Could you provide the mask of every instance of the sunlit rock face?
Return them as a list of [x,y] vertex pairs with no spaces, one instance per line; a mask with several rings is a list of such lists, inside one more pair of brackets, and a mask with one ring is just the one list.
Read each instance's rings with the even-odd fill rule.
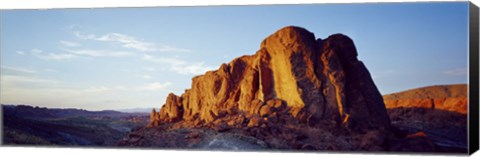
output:
[[[169,122],[183,121],[193,125],[210,124],[221,118],[237,115],[241,115],[249,121],[274,121],[280,123],[288,123],[291,121],[280,121],[281,117],[290,117],[300,123],[305,123],[311,126],[321,127],[323,121],[330,121],[340,125],[355,129],[389,128],[390,122],[383,100],[364,64],[357,59],[357,52],[353,41],[347,36],[340,34],[332,35],[325,39],[316,39],[314,34],[300,27],[289,26],[279,30],[268,37],[261,43],[260,48],[254,55],[248,55],[239,57],[227,64],[222,64],[218,69],[193,78],[191,88],[186,90],[181,96],[170,94],[160,111],[151,113],[151,126]],[[232,125],[242,124],[231,122]]]

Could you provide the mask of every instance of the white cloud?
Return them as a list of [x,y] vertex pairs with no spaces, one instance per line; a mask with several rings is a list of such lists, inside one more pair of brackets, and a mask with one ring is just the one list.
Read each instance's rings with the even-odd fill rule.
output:
[[32,49],[31,52],[33,54],[39,54],[43,52],[42,50],[36,49]]
[[468,72],[466,68],[455,68],[457,69],[453,69],[447,70],[443,72],[444,74],[456,76],[461,75],[467,75]]
[[62,45],[68,47],[76,47],[81,45],[79,44],[74,42],[66,41],[61,40],[60,43]]
[[93,86],[95,87],[91,87],[83,90],[85,92],[107,92],[122,91],[126,90],[126,88],[122,86],[109,87],[103,86]]
[[145,75],[140,76],[144,79],[151,79],[152,77],[153,76],[147,74]]
[[46,68],[47,69],[43,69],[43,71],[51,73],[57,73],[58,71],[54,69]]
[[190,74],[196,74],[196,75],[205,73],[206,71],[213,70],[213,68],[212,67],[204,66],[204,62],[198,62],[200,63],[196,63],[185,65],[180,65],[172,66],[171,69],[172,70],[178,73],[187,75]]
[[144,55],[143,58],[145,60],[158,63],[162,63],[174,65],[183,65],[188,63],[186,61],[175,58],[163,57],[157,57],[149,55]]
[[[64,82],[39,78],[15,76],[7,76],[1,75],[1,83],[0,102],[7,104],[30,104],[34,105],[58,108],[58,107],[67,108],[100,109],[112,109],[121,105],[128,106],[133,104],[144,103],[146,102],[153,103],[149,100],[130,97],[131,93],[124,92],[128,89],[122,86],[96,86],[87,88],[77,87],[72,87],[72,84],[64,84]],[[112,99],[117,100],[116,102],[105,102]]]
[[73,54],[65,53],[46,53],[42,51],[44,50],[36,49],[32,49],[30,52],[30,54],[37,57],[41,59],[48,60],[55,60],[59,61],[68,60],[79,57],[79,56]]
[[154,91],[165,90],[170,86],[173,84],[170,82],[161,83],[157,82],[155,82],[153,83],[147,84],[139,88],[139,90]]
[[83,90],[86,92],[104,92],[110,90],[110,89],[104,86],[99,86],[101,87],[91,87],[87,89]]
[[189,62],[175,58],[161,57],[156,57],[149,55],[144,55],[143,58],[144,60],[156,63],[160,63],[169,66],[169,70],[180,74],[188,75],[192,74],[196,75],[205,73],[207,71],[215,69],[212,67],[206,66],[205,67],[204,62]]
[[1,66],[2,71],[12,71],[24,73],[36,73],[36,71],[31,69],[24,68],[18,67],[5,66]]
[[47,53],[49,54],[45,54],[39,55],[41,54],[35,55],[38,57],[45,60],[53,60],[60,61],[73,59],[78,57],[77,55],[65,53],[59,53],[61,54],[53,53]]
[[155,51],[166,52],[189,52],[190,50],[188,49],[178,48],[162,44],[163,45],[161,45],[157,47],[156,47]]
[[140,51],[147,52],[157,51],[162,52],[186,52],[190,51],[190,50],[171,46],[163,44],[156,44],[149,42],[144,41],[143,39],[139,39],[135,37],[123,34],[117,33],[109,33],[104,35],[98,36],[97,36],[93,34],[84,34],[80,32],[77,31],[73,33],[77,37],[81,39],[88,40],[102,41],[107,42],[111,42],[119,44],[123,47]]
[[152,67],[142,67],[143,70],[148,71],[155,71],[156,69]]
[[0,71],[8,73],[10,72],[26,74],[35,74],[44,72],[49,73],[57,73],[58,71],[54,69],[46,68],[42,69],[37,71],[37,70],[27,68],[19,67],[6,66],[2,66],[1,68],[2,70]]
[[145,42],[142,40],[137,39],[133,37],[127,35],[116,33],[110,33],[93,39],[100,41],[107,41],[120,43],[123,47],[128,48],[135,49],[141,51],[155,51],[156,49],[154,44],[153,43]]
[[65,49],[65,51],[69,52],[69,53],[81,56],[96,57],[120,57],[129,56],[133,55],[133,53],[124,51],[113,51],[95,50],[71,50]]
[[115,51],[95,50],[80,50],[62,49],[67,53],[46,53],[41,50],[37,49],[32,49],[31,52],[32,55],[45,60],[54,60],[58,61],[69,60],[81,57],[122,57],[134,55],[133,53],[125,51]]
[[48,83],[56,83],[57,81],[49,79],[47,79],[36,77],[21,76],[17,75],[0,75],[1,79],[2,85],[12,83]]
[[88,40],[86,39],[91,40],[95,39],[95,35],[93,34],[84,34],[78,31],[74,31],[73,34],[77,37],[81,39]]
[[75,30],[83,28],[83,26],[78,24],[70,24],[72,25],[67,25],[69,26],[65,27],[71,30]]
[[16,51],[17,54],[21,55],[25,55],[25,52],[21,51]]
[[[1,83],[0,89],[0,93],[2,98],[1,101],[7,100],[13,98],[14,98],[21,101],[25,99],[24,95],[26,91],[38,90],[42,90],[44,89],[53,87],[57,85],[58,81],[56,80],[33,76],[13,75],[7,74],[4,74],[0,75],[0,85]],[[36,93],[41,95],[43,91]],[[4,96],[6,95],[12,95],[10,96]],[[17,103],[19,102],[14,102]]]

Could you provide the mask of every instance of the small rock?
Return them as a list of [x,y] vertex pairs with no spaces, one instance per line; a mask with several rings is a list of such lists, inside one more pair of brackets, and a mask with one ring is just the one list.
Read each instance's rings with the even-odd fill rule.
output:
[[254,117],[251,117],[247,126],[248,127],[255,127],[260,126],[261,120],[261,118],[257,116],[252,116]]
[[386,133],[382,131],[378,130],[371,130],[373,131],[368,131],[363,137],[360,145],[363,149],[370,150],[379,150],[376,147],[382,146],[386,139]]
[[421,132],[419,132],[412,134],[408,135],[404,138],[394,142],[391,146],[390,149],[392,151],[414,152],[431,152],[435,151],[435,146],[425,133]]
[[191,132],[191,133],[186,135],[185,138],[188,139],[194,139],[200,137],[200,133],[198,132]]
[[300,148],[303,150],[316,150],[316,149],[313,145],[309,144],[305,144]]
[[271,107],[267,105],[265,105],[261,107],[260,110],[259,115],[263,117],[266,117],[272,114]]
[[271,107],[277,110],[277,111],[279,110],[283,110],[281,109],[285,108],[285,104],[281,101],[283,100],[277,99],[274,99],[267,101],[267,106]]
[[218,132],[224,132],[230,130],[230,127],[224,122],[219,125],[214,126],[213,129]]

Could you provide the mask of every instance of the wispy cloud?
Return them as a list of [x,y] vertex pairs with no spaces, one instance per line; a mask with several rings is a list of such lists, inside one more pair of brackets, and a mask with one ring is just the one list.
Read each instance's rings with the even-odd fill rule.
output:
[[83,90],[85,92],[106,92],[123,91],[127,89],[128,88],[121,86],[110,87],[102,86],[93,86],[95,87],[91,87]]
[[156,69],[152,67],[142,67],[142,70],[148,71],[152,72],[150,71],[155,71]]
[[109,33],[104,35],[98,36],[94,34],[84,34],[78,31],[75,31],[74,34],[77,37],[81,39],[88,40],[102,41],[107,42],[111,42],[119,44],[123,47],[140,51],[147,52],[157,51],[162,52],[186,52],[190,51],[190,50],[171,46],[163,44],[156,44],[149,42],[147,42],[142,39],[141,39],[131,36],[119,33]]
[[[128,51],[96,50],[98,49],[81,49],[75,48],[81,45],[80,44],[72,41],[60,40],[59,43],[64,47],[60,48],[60,53],[47,53],[40,49],[34,48],[27,53],[41,59],[46,60],[64,61],[84,57],[123,57],[136,55],[135,53]],[[183,52],[189,51],[190,50],[170,46],[161,44],[156,44],[148,42],[143,41],[143,39],[139,39],[134,37],[123,34],[117,33],[109,33],[104,35],[98,36],[94,34],[84,34],[78,31],[75,31],[74,34],[78,38],[86,40],[91,40],[105,42],[112,42],[120,45],[125,48],[131,49],[144,52],[156,51]],[[175,68],[171,68],[182,73],[190,73],[188,72],[196,69],[193,67],[181,68],[177,67]],[[17,51],[17,54],[22,55],[28,54],[23,51]]]
[[161,63],[173,65],[183,65],[188,63],[186,61],[175,58],[165,57],[157,57],[150,55],[144,55],[143,58],[145,60],[158,63]]
[[84,26],[77,24],[71,24],[67,26],[66,27],[66,28],[72,30],[76,30],[84,28]]
[[77,55],[66,53],[49,53],[47,54],[37,54],[36,56],[42,59],[47,60],[53,60],[60,61],[73,59],[78,57]]
[[25,55],[25,52],[23,51],[16,51],[17,54],[21,55]]
[[13,71],[23,73],[36,73],[36,71],[31,69],[23,68],[19,67],[3,66],[2,64],[1,69],[3,71]]
[[78,38],[86,40],[89,39],[89,40],[93,40],[97,37],[93,34],[85,34],[79,31],[74,31],[73,34]]
[[151,79],[152,77],[153,76],[147,74],[145,75],[140,76],[144,79]]
[[468,72],[466,68],[455,68],[457,69],[452,69],[444,71],[442,72],[445,73],[443,74],[456,76],[461,75],[467,75]]
[[33,48],[30,52],[33,54],[38,54],[44,52],[42,50],[34,48],[34,50]]
[[[18,76],[7,76],[1,75],[1,81],[2,85],[0,87],[2,92],[0,92],[1,97],[0,102],[8,104],[31,104],[43,106],[58,107],[71,107],[78,108],[80,104],[85,105],[80,108],[84,108],[93,107],[91,108],[100,107],[97,109],[104,109],[105,106],[109,105],[117,106],[122,103],[127,106],[136,103],[146,103],[141,100],[133,100],[127,96],[118,96],[125,94],[130,95],[125,92],[129,90],[122,86],[95,86],[87,88],[77,87],[72,87],[72,83],[66,86],[65,82],[58,81],[41,78],[26,77]],[[107,103],[104,101],[112,99],[119,101],[115,103]]]
[[188,64],[182,65],[172,66],[171,69],[172,70],[180,74],[184,74],[186,75],[191,74],[195,74],[196,75],[205,73],[206,71],[213,70],[214,68],[206,66],[204,66],[204,62],[199,62],[186,65]]
[[78,55],[80,56],[97,57],[120,57],[129,56],[133,55],[133,53],[125,51],[115,51],[97,50],[77,50],[63,49],[66,51],[72,54]]
[[77,43],[74,42],[61,40],[59,41],[61,45],[68,47],[74,47],[81,46],[79,45],[81,44]]
[[[73,59],[78,57],[80,57],[74,54],[66,53],[46,53],[42,50],[34,48],[35,49],[30,50],[29,54],[38,58],[45,60],[53,60],[60,61]],[[26,54],[26,53],[22,51],[18,51],[18,52],[22,52],[22,55]]]
[[56,73],[60,71],[53,69],[47,68],[42,70],[45,72],[52,73]]
[[155,82],[153,83],[147,84],[139,88],[139,90],[154,91],[165,90],[170,86],[173,84],[170,82],[161,83],[157,82]]
[[123,47],[128,48],[135,49],[141,51],[155,51],[156,49],[154,44],[152,43],[146,42],[142,40],[126,35],[117,33],[110,33],[93,39],[100,41],[104,41],[115,42],[121,44]]
[[105,92],[110,90],[111,89],[104,86],[99,86],[101,87],[91,87],[87,89],[83,90],[86,92]]
[[25,76],[15,75],[2,75],[1,78],[2,84],[17,83],[37,83],[35,84],[42,83],[42,84],[49,83],[56,83],[57,81],[55,80],[47,79],[36,77]]
[[42,50],[38,49],[31,49],[30,54],[38,58],[45,60],[50,60],[61,61],[74,59],[82,57],[123,57],[130,56],[134,55],[134,53],[126,51],[117,51],[97,50],[93,50],[79,49],[81,50],[75,49],[63,49],[61,50],[65,52],[63,53],[46,53]]
[[144,60],[157,63],[165,64],[169,66],[169,70],[177,73],[186,75],[195,74],[193,75],[201,74],[205,73],[207,71],[212,70],[215,68],[209,66],[205,66],[203,62],[189,62],[175,58],[161,57],[157,57],[149,55],[144,55],[143,58]]

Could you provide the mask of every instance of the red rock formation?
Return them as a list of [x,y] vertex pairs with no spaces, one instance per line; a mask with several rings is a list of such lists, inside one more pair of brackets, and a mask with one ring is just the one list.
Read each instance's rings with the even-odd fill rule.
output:
[[383,100],[364,64],[357,59],[357,52],[353,42],[349,37],[339,34],[333,35],[324,40],[316,39],[312,33],[302,28],[290,26],[281,29],[268,37],[262,42],[259,50],[253,55],[239,57],[227,64],[222,64],[218,70],[207,72],[203,75],[197,76],[192,79],[192,87],[179,97],[171,93],[168,97],[166,103],[161,109],[159,113],[152,112],[151,125],[181,120],[188,121],[201,120],[204,124],[211,123],[217,119],[230,115],[241,114],[250,117],[248,126],[255,126],[264,120],[276,119],[275,117],[288,115],[300,122],[315,126],[321,125],[320,121],[327,120],[334,120],[339,124],[347,117],[346,125],[352,129],[387,128],[390,124]]
[[430,108],[435,109],[455,112],[463,114],[467,114],[467,104],[468,106],[467,97],[467,85],[450,85],[434,86],[419,88],[397,93],[386,95],[384,96],[384,100],[385,104],[388,109],[393,108]]
[[181,119],[183,115],[183,108],[181,102],[182,102],[181,98],[172,93],[170,93],[167,97],[166,104],[162,106],[162,108],[160,111],[160,118],[158,118],[162,121],[165,121],[170,122],[177,121]]

